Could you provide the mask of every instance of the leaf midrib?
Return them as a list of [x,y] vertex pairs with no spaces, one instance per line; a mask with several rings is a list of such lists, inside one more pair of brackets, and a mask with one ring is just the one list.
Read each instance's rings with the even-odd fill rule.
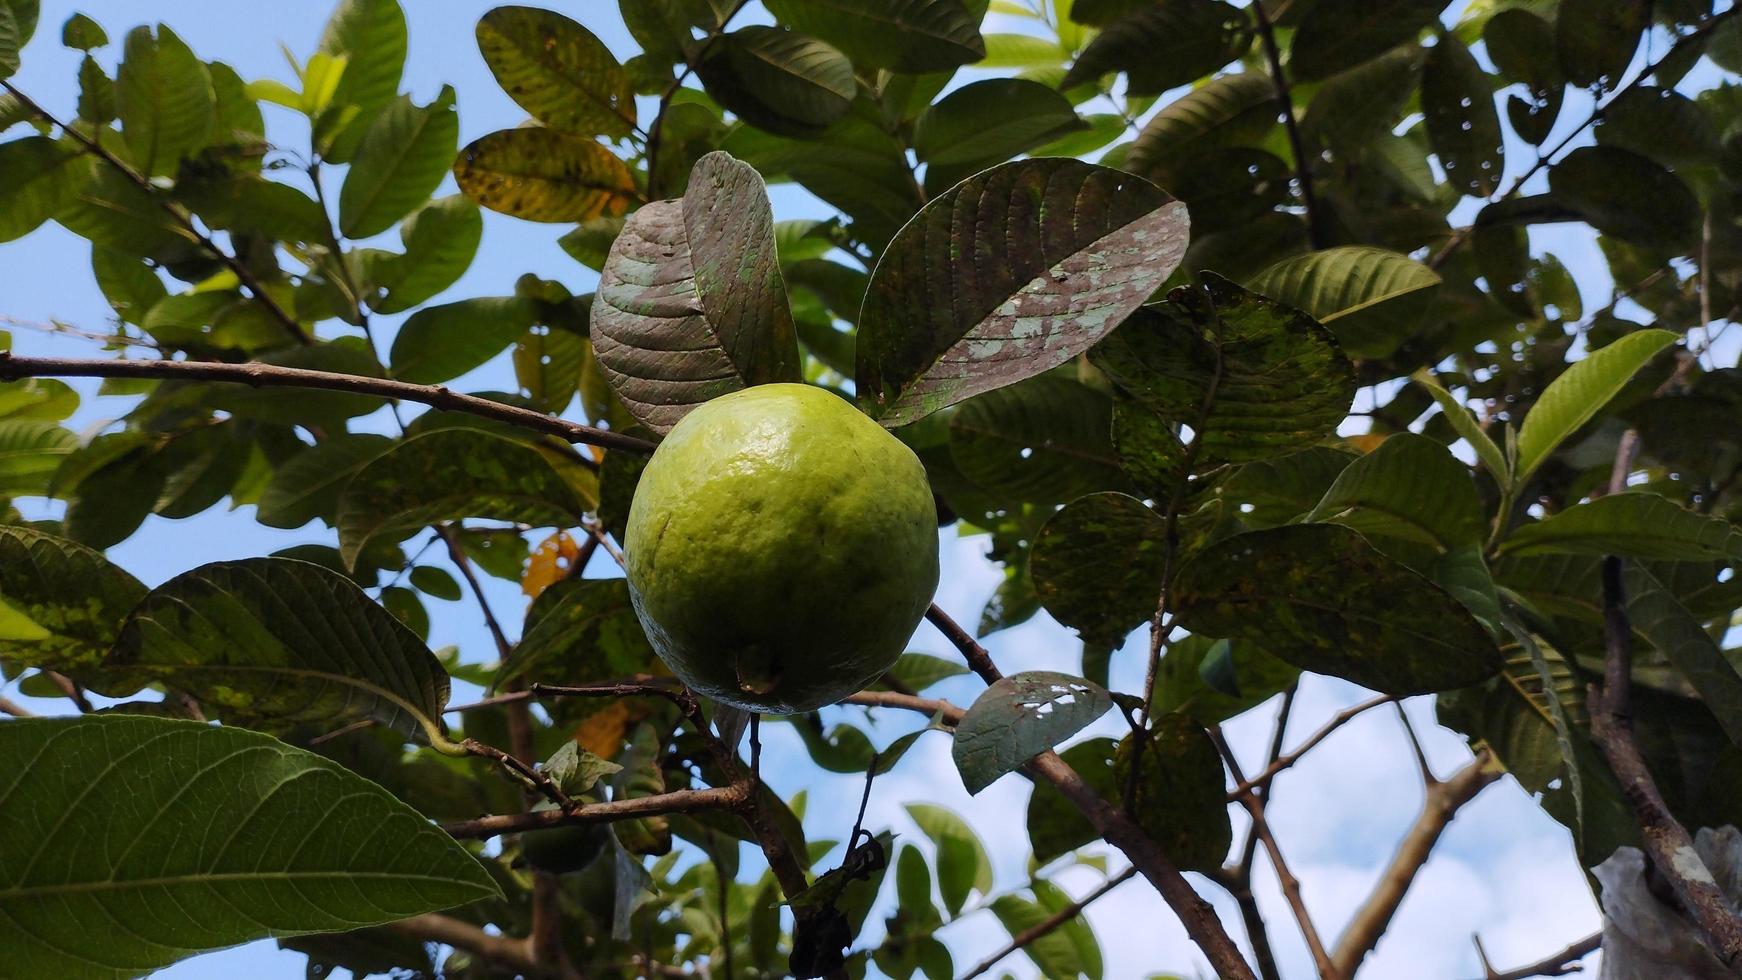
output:
[[17,899],[56,895],[102,893],[124,890],[231,882],[354,880],[358,879],[442,883],[461,886],[482,892],[474,882],[445,876],[421,875],[408,872],[369,872],[345,870],[286,872],[240,872],[206,873],[150,878],[77,882],[0,889],[0,908]]

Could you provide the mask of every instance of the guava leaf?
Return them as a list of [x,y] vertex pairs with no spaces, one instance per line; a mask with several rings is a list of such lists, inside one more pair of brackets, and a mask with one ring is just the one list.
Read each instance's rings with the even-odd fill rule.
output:
[[1571,506],[1541,520],[1518,526],[1501,544],[1500,553],[1511,557],[1549,553],[1576,553],[1660,560],[1722,559],[1742,562],[1742,530],[1728,521],[1694,512],[1667,498],[1648,492],[1627,492],[1605,496]]
[[797,341],[779,269],[772,217],[762,179],[752,168],[717,150],[698,161],[683,199],[649,203],[630,217],[607,258],[591,313],[591,333],[597,360],[614,391],[635,418],[662,436],[691,409],[709,399],[756,384],[800,381]]
[[520,107],[554,129],[589,137],[600,135],[616,138],[629,135],[637,121],[631,77],[597,37],[577,22],[555,11],[521,6],[501,6],[488,11],[478,21],[476,32],[480,52],[500,86]]
[[1059,504],[1099,490],[1130,488],[1109,438],[1112,406],[1105,395],[1067,378],[1048,376],[1034,378],[972,398],[949,418],[950,456],[964,476],[998,500]]
[[1082,678],[1046,671],[1033,671],[1001,678],[980,695],[958,724],[951,752],[968,790],[972,795],[1089,725],[1113,705],[1107,690]]
[[[1182,869],[1209,872],[1219,868],[1233,840],[1226,799],[1225,776],[1220,754],[1204,729],[1195,721],[1181,714],[1159,715],[1149,733],[1150,740],[1141,754],[1133,811],[1140,825]],[[1125,736],[1114,756],[1114,784],[1123,795],[1134,752],[1133,735]]]
[[[1185,206],[1145,180],[1126,173],[1065,158],[1043,158],[1006,163],[969,178],[928,203],[897,235],[875,268],[860,315],[857,348],[857,388],[862,406],[888,428],[903,425],[973,396],[1050,370],[1088,349],[1122,321],[1168,278],[1183,256],[1190,226]],[[999,243],[974,262],[959,261],[962,253],[990,240]]]
[[942,806],[924,803],[911,803],[904,806],[909,816],[936,847],[939,890],[946,906],[953,915],[960,912],[971,892],[977,890],[983,895],[991,894],[994,883],[992,864],[983,844],[973,830],[958,814]]
[[1405,696],[1468,686],[1490,677],[1501,668],[1500,655],[1490,634],[1463,605],[1424,577],[1374,549],[1356,531],[1334,524],[1302,524],[1236,535],[1206,548],[1180,569],[1172,593],[1179,624],[1200,635],[1251,640],[1279,658],[1305,670],[1337,676],[1384,693]]
[[369,926],[500,895],[488,873],[461,846],[387,791],[323,758],[254,732],[180,720],[115,715],[17,720],[0,726],[0,770],[9,774],[0,799],[8,820],[0,841],[0,865],[8,870],[0,889],[0,943],[18,976],[133,978],[198,952],[265,937],[339,931]]
[[822,38],[866,65],[907,73],[943,72],[980,60],[987,52],[976,19],[965,0],[773,0],[765,5],[786,27]]
[[0,660],[13,667],[33,666],[64,670],[97,666],[117,639],[126,616],[148,591],[138,580],[89,547],[26,527],[0,525],[0,608],[8,611],[0,614]]
[[281,558],[258,558],[209,564],[179,575],[150,592],[131,614],[105,666],[147,676],[194,695],[212,714],[234,720],[317,723],[334,728],[363,717],[410,736],[439,740],[441,713],[450,692],[447,673],[422,641],[345,577],[313,563]]
[[1350,355],[1360,357],[1386,357],[1419,326],[1442,280],[1426,266],[1398,253],[1367,246],[1344,246],[1282,260],[1247,282],[1247,287],[1281,304],[1303,311],[1328,329]]
[[528,611],[525,631],[512,659],[498,679],[499,685],[523,678],[549,683],[576,684],[599,682],[654,670],[659,662],[631,605],[628,587],[623,578],[566,580],[555,584],[541,593]]
[[1106,492],[1079,497],[1053,515],[1039,531],[1030,558],[1030,575],[1042,605],[1059,623],[1076,629],[1088,644],[1115,649],[1132,629],[1152,617],[1164,576],[1165,521],[1139,499],[1122,493]]
[[1480,542],[1486,530],[1483,510],[1469,468],[1434,440],[1408,431],[1389,436],[1376,449],[1347,466],[1305,520],[1338,522],[1366,533],[1389,535],[1429,543],[1443,551]]
[[598,141],[552,129],[524,127],[488,133],[464,147],[451,165],[456,182],[464,194],[489,209],[534,222],[579,222],[623,214],[637,197],[634,179],[625,164]]

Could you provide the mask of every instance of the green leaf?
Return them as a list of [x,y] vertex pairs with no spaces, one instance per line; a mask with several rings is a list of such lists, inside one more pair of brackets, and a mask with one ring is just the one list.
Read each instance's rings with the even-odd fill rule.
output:
[[1619,94],[1606,104],[1594,135],[1599,144],[1619,147],[1650,158],[1674,170],[1692,169],[1714,160],[1720,153],[1718,135],[1707,112],[1697,102],[1672,89],[1638,84]]
[[[359,928],[501,895],[488,873],[465,849],[385,790],[325,759],[257,733],[187,721],[118,715],[103,717],[26,719],[0,726],[0,767],[12,775],[0,801],[9,801],[10,832],[0,839],[0,858],[12,874],[0,891],[0,938],[21,975],[128,979],[200,951],[231,946],[258,938]],[[125,807],[125,820],[104,799]]]
[[1524,486],[1536,469],[1568,438],[1599,413],[1639,369],[1678,338],[1673,331],[1654,329],[1633,332],[1573,363],[1545,389],[1520,426],[1517,440],[1516,487]]
[[77,671],[97,665],[113,645],[128,613],[146,593],[146,588],[129,574],[106,560],[100,553],[75,542],[24,527],[0,525],[0,602],[10,614],[0,617],[0,660],[13,668],[35,666]]
[[999,500],[1059,504],[1098,490],[1128,487],[1108,435],[1112,419],[1110,402],[1104,395],[1070,379],[1044,375],[970,399],[949,420],[950,453],[961,473]]
[[568,331],[537,324],[520,338],[512,352],[516,378],[532,408],[552,414],[561,414],[577,392],[581,373],[590,355],[590,347],[587,340]]
[[[1049,370],[1079,355],[1116,326],[1168,277],[1183,255],[1188,223],[1184,206],[1147,182],[1109,169],[1060,157],[1012,162],[978,174],[931,201],[890,244],[872,276],[859,323],[857,389],[862,404],[887,427],[901,426],[965,399]],[[996,263],[971,269],[953,261],[957,253],[983,236],[998,236],[1003,243]]]
[[356,978],[409,970],[415,974],[432,975],[436,972],[429,950],[416,936],[386,927],[372,927],[340,933],[327,933],[278,939],[278,948],[302,953],[308,957],[306,973],[320,976],[331,976],[334,969],[348,969]]
[[11,496],[44,496],[48,494],[53,477],[64,459],[78,448],[79,440],[76,434],[52,421],[38,419],[9,418],[0,420],[0,498]]
[[971,705],[957,727],[951,753],[969,794],[977,794],[997,779],[1020,768],[1033,757],[1057,745],[1097,719],[1113,705],[1107,690],[1082,678],[1048,671],[1031,671],[1004,677],[990,685]]
[[32,135],[0,145],[0,242],[12,241],[30,233],[45,221],[56,216],[73,198],[78,182],[79,171],[72,165],[80,156],[75,147],[46,137]]
[[960,816],[945,807],[924,803],[910,803],[905,805],[906,812],[923,833],[934,843],[937,852],[934,864],[937,870],[940,895],[952,915],[960,913],[971,891],[977,890],[983,895],[991,894],[993,883],[992,864],[983,845],[976,834]]
[[405,16],[398,0],[340,0],[324,27],[317,49],[320,54],[344,59],[344,68],[326,112],[315,123],[315,140],[326,160],[338,163],[351,162],[359,144],[375,119],[397,97],[407,55],[408,34]]
[[121,251],[93,243],[92,252],[92,264],[93,274],[100,291],[116,314],[126,322],[138,324],[152,307],[168,294],[158,274],[141,259]]
[[1563,71],[1570,82],[1581,87],[1598,86],[1607,90],[1619,83],[1651,22],[1652,4],[1649,0],[1563,0],[1556,9],[1555,28],[1556,48]]
[[[1048,980],[1065,980],[1082,977],[1098,980],[1103,975],[1099,948],[1087,919],[1080,916],[1075,916],[1023,946],[1022,950]],[[992,913],[1013,938],[1048,921],[1055,909],[1015,894],[1005,894],[994,899],[991,905]],[[1034,886],[1037,894],[1043,889],[1061,894],[1056,887],[1038,880]],[[1070,902],[1067,894],[1060,907]]]
[[1649,248],[1673,251],[1691,244],[1700,233],[1701,207],[1693,192],[1683,180],[1646,156],[1610,145],[1579,147],[1560,160],[1548,173],[1553,200],[1579,214],[1600,232]]
[[910,690],[920,692],[941,681],[966,674],[968,670],[956,661],[918,653],[904,653],[886,675],[890,680],[897,681]]
[[1030,560],[1030,575],[1041,603],[1060,624],[1077,629],[1087,643],[1109,649],[1118,647],[1128,633],[1153,615],[1165,571],[1165,521],[1137,499],[1126,494],[1109,492],[1081,497],[1051,516],[1036,538]]
[[857,88],[852,63],[838,49],[805,34],[761,25],[740,28],[715,40],[695,69],[713,99],[745,122],[772,133],[797,137],[814,136],[849,113]]
[[1436,22],[1447,0],[1342,0],[1309,5],[1290,43],[1289,73],[1294,80],[1303,82],[1321,79],[1376,58],[1393,48],[1420,35],[1423,29]]
[[1481,541],[1487,529],[1482,505],[1468,468],[1439,443],[1411,432],[1401,432],[1387,437],[1379,446],[1344,469],[1326,495],[1305,519],[1310,522],[1333,521],[1369,534],[1388,535],[1428,543],[1445,552]]
[[1384,693],[1406,696],[1468,686],[1490,677],[1499,669],[1500,655],[1487,631],[1460,603],[1422,576],[1372,548],[1354,530],[1331,524],[1304,524],[1236,535],[1218,542],[1193,557],[1178,573],[1172,595],[1180,624],[1197,634],[1250,640],[1296,667],[1343,678]]
[[215,122],[215,95],[210,71],[169,27],[159,24],[155,37],[150,27],[139,26],[129,32],[124,43],[124,54],[116,79],[116,105],[127,150],[132,163],[146,175],[173,175],[181,161],[203,149],[212,138]]
[[[1227,856],[1232,840],[1221,757],[1210,737],[1198,723],[1182,715],[1157,716],[1139,760],[1133,811],[1139,824],[1181,869],[1213,873]],[[1128,735],[1120,742],[1114,757],[1113,776],[1121,800],[1130,776],[1136,735]]]
[[[1352,368],[1327,331],[1311,318],[1206,271],[1202,285],[1173,290],[1165,305],[1145,308],[1089,353],[1092,363],[1136,401],[1167,423],[1190,426],[1195,442],[1194,470],[1201,471],[1215,464],[1248,461],[1286,454],[1330,436],[1347,412],[1356,385]],[[1115,438],[1130,470],[1139,445],[1148,459],[1139,469],[1152,473],[1178,472],[1186,463],[1186,448],[1165,433],[1152,431],[1140,442],[1129,437],[1142,431],[1115,427]]]
[[1327,327],[1350,356],[1368,358],[1386,357],[1419,328],[1436,295],[1441,278],[1426,266],[1397,253],[1368,246],[1342,246],[1283,260],[1246,283],[1248,288],[1279,303],[1302,310]]
[[94,57],[87,55],[82,59],[78,73],[79,83],[78,118],[97,125],[103,125],[115,119],[117,113],[115,85]]
[[984,34],[984,41],[987,51],[987,56],[976,64],[979,68],[1057,68],[1070,54],[1058,43],[1049,39],[1026,34]]
[[762,179],[753,169],[720,151],[705,156],[696,166],[683,200],[652,202],[634,214],[612,246],[591,311],[591,334],[597,361],[618,397],[639,422],[663,435],[692,408],[714,397],[761,383],[799,381],[797,342],[780,275],[771,214]]
[[1345,449],[1321,446],[1273,459],[1256,461],[1242,466],[1220,484],[1219,490],[1224,499],[1237,503],[1244,522],[1268,525],[1289,523],[1313,508],[1328,490],[1339,473],[1357,457]]
[[[1206,724],[1221,723],[1260,704],[1297,681],[1301,671],[1249,643],[1187,636],[1172,641],[1159,665],[1154,692],[1156,714],[1178,713]],[[1220,674],[1226,674],[1232,685],[1221,683]],[[1211,685],[1211,677],[1218,677],[1218,684]]]
[[631,78],[608,49],[592,32],[573,20],[554,11],[522,6],[501,6],[486,12],[476,25],[477,42],[484,59],[499,84],[520,107],[553,129],[588,137],[600,135],[616,138],[629,136],[637,122]]
[[918,158],[927,165],[925,185],[929,192],[941,192],[970,173],[1015,157],[1081,125],[1070,102],[1056,90],[1027,79],[985,79],[957,88],[921,114],[914,124],[913,147]]
[[1163,107],[1152,116],[1132,144],[1121,166],[1135,173],[1149,175],[1157,168],[1205,150],[1231,146],[1252,146],[1277,127],[1278,117],[1274,86],[1266,74],[1261,72],[1243,72],[1214,78]]
[[478,206],[466,196],[456,194],[435,199],[414,212],[401,223],[399,232],[405,251],[371,268],[371,285],[374,291],[366,298],[370,309],[388,314],[406,311],[427,301],[453,285],[472,263],[481,239],[483,224]]
[[1651,560],[1686,560],[1719,559],[1742,562],[1742,532],[1725,519],[1698,514],[1667,498],[1648,492],[1623,492],[1580,503],[1538,521],[1519,526],[1501,543],[1500,552],[1511,557],[1553,553],[1610,555]]
[[1110,72],[1121,71],[1127,74],[1127,93],[1133,95],[1155,95],[1213,73],[1242,55],[1252,42],[1252,34],[1247,15],[1230,4],[1216,0],[1171,0],[1165,3],[1155,3],[1106,24],[1083,51],[1057,87],[1064,91],[1089,83]]
[[[1049,783],[1036,782],[1025,815],[1035,864],[1044,865],[1061,856],[1100,839],[1100,835],[1080,809]],[[1100,797],[1111,801],[1119,799],[1123,788],[1115,783],[1113,763],[1117,742],[1110,738],[1091,738],[1060,751],[1062,760],[1081,776],[1084,783]]]
[[364,546],[374,537],[419,528],[432,523],[477,518],[522,522],[538,526],[568,527],[578,524],[583,514],[597,504],[593,474],[569,453],[469,428],[441,429],[410,438],[363,468],[349,483],[340,499],[338,523],[342,551],[347,565],[354,565]]
[[1467,48],[1448,33],[1429,50],[1422,79],[1421,100],[1429,142],[1438,158],[1449,182],[1463,194],[1488,197],[1498,189],[1503,170],[1504,142],[1489,77]]
[[366,129],[340,192],[338,207],[338,232],[346,238],[361,239],[381,233],[427,201],[441,182],[455,156],[459,122],[454,108],[455,92],[446,85],[436,99],[427,106],[419,107],[407,97],[400,97],[385,108]]
[[770,0],[765,5],[785,26],[823,39],[864,65],[912,74],[947,71],[982,59],[987,51],[976,20],[962,0]]
[[331,523],[335,520],[339,497],[348,479],[395,444],[386,436],[364,433],[344,433],[331,435],[276,468],[257,505],[257,520],[266,526],[280,528],[297,528],[318,517]]
[[281,558],[256,558],[205,565],[175,577],[153,590],[134,609],[105,665],[157,680],[194,695],[211,714],[243,721],[314,722],[332,729],[364,717],[404,734],[442,745],[441,713],[449,694],[448,675],[423,643],[347,578],[316,564]]
[[530,301],[517,297],[482,297],[421,309],[408,318],[395,336],[389,358],[395,378],[413,383],[432,384],[447,382],[487,363],[520,337],[533,324],[536,313]]
[[596,272],[602,269],[612,243],[621,232],[626,222],[622,216],[596,218],[581,222],[575,229],[558,238],[558,245],[575,260]]
[[623,579],[569,579],[551,586],[536,599],[527,613],[526,629],[513,658],[498,679],[499,686],[522,678],[549,683],[578,684],[601,682],[651,671],[658,662],[632,607],[627,585]]
[[1414,382],[1428,391],[1455,432],[1470,444],[1478,459],[1502,488],[1512,484],[1511,469],[1505,455],[1486,433],[1465,403],[1457,399],[1441,386],[1428,370],[1422,369],[1411,376]]
[[1701,697],[1733,744],[1742,746],[1742,674],[1683,605],[1645,568],[1630,562],[1624,570],[1628,612],[1632,626],[1666,657]]
[[63,421],[75,412],[79,406],[79,396],[72,388],[57,379],[45,378],[28,378],[10,382],[0,382],[0,418],[29,419],[48,421]]
[[583,749],[574,740],[568,740],[540,767],[570,796],[577,796],[589,792],[602,778],[622,772],[624,767],[604,759]]
[[527,220],[546,222],[581,222],[608,215],[622,215],[637,196],[633,178],[624,163],[596,141],[552,130],[527,127],[490,133],[465,146],[452,166],[460,191],[487,208]]
[[324,244],[328,233],[328,216],[313,198],[290,185],[249,174],[237,174],[210,180],[184,179],[178,183],[177,195],[212,228],[239,232],[256,231],[274,240],[292,243]]
[[162,209],[158,198],[140,188],[112,167],[87,154],[71,165],[74,184],[73,200],[54,217],[68,230],[99,245],[137,256],[160,259],[186,258],[194,245],[186,232]]
[[1391,133],[1402,116],[1416,91],[1424,60],[1424,51],[1419,46],[1411,44],[1396,47],[1374,59],[1327,78],[1312,96],[1301,121],[1303,129],[1320,136],[1344,153],[1353,156]]

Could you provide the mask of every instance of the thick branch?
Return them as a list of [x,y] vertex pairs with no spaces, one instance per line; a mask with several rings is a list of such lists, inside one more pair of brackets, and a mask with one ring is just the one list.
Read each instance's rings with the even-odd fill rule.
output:
[[449,916],[431,913],[415,916],[388,924],[386,928],[419,940],[438,943],[469,953],[494,963],[510,967],[516,971],[535,976],[541,975],[542,971],[527,939],[493,935],[470,923]]
[[1353,976],[1368,953],[1376,946],[1417,874],[1428,860],[1438,840],[1460,809],[1501,776],[1501,771],[1484,749],[1476,758],[1445,780],[1427,783],[1423,808],[1373,890],[1336,943],[1331,958],[1340,976]]
[[1308,227],[1309,245],[1316,251],[1327,247],[1313,184],[1311,165],[1295,114],[1290,85],[1287,79],[1271,21],[1263,3],[1253,3],[1250,8],[1255,14],[1260,38],[1276,93],[1276,98],[1294,159],[1296,179],[1300,189]]
[[1007,945],[982,961],[958,980],[970,980],[986,973],[1005,957],[1028,946],[1078,917],[1085,908],[1136,875],[1136,868],[1132,867],[1106,881],[1081,899],[1073,901],[1037,924],[1016,934]]
[[967,662],[968,666],[989,685],[1001,679],[1003,675],[991,659],[990,654],[969,633],[938,606],[934,603],[927,608],[925,616],[957,649]]
[[161,196],[149,178],[115,155],[99,141],[61,121],[8,82],[0,81],[0,85],[29,110],[60,129],[65,135],[82,146],[84,150],[98,157],[155,200],[186,234],[195,240],[213,257],[220,261],[252,293],[252,298],[262,306],[293,340],[304,346],[314,343],[314,339],[301,324],[271,297],[264,285],[247,265],[220,247],[195,225],[189,212],[182,206]]
[[482,416],[562,438],[567,441],[644,454],[652,453],[654,446],[644,440],[474,396],[454,392],[444,386],[421,385],[387,379],[278,366],[256,362],[232,363],[150,360],[126,360],[20,357],[0,350],[0,381],[31,377],[74,377],[131,378],[236,383],[259,387],[291,387],[341,391],[399,399]]
[[1571,944],[1559,951],[1533,963],[1506,971],[1495,971],[1490,966],[1486,968],[1483,980],[1526,980],[1533,977],[1545,976],[1549,977],[1560,976],[1579,971],[1578,962],[1601,947],[1602,935],[1600,931]]
[[671,813],[685,813],[715,809],[735,809],[743,804],[745,793],[740,786],[722,788],[688,789],[649,796],[574,806],[571,810],[552,809],[525,813],[489,815],[471,820],[444,824],[443,829],[456,839],[479,839],[568,824],[587,824],[606,823]]

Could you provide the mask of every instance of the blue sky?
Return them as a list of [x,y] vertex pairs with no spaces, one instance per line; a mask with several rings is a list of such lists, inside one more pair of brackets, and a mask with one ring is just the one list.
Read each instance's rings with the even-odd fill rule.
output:
[[[1598,921],[1565,833],[1508,781],[1489,790],[1459,817],[1405,903],[1364,977],[1451,977],[1479,973],[1469,936],[1480,931],[1497,964],[1531,960],[1591,931]],[[1373,712],[1344,729],[1278,783],[1272,823],[1324,934],[1335,936],[1366,892],[1420,803],[1420,784],[1395,714]],[[290,78],[279,44],[306,58],[331,8],[319,0],[279,2],[97,0],[75,5],[49,0],[15,83],[54,111],[71,115],[78,56],[58,46],[59,24],[76,9],[97,18],[116,40],[146,12],[165,21],[203,57],[228,61],[249,78]],[[932,734],[878,785],[867,822],[920,840],[901,804],[920,800],[941,803],[968,817],[988,844],[1001,890],[1027,881],[1026,784],[1009,777],[973,799],[966,795],[949,759],[947,739]],[[404,88],[425,102],[446,82],[458,89],[461,141],[520,123],[525,115],[498,89],[476,51],[471,26],[492,4],[476,0],[407,3],[412,38]],[[52,224],[20,241],[0,246],[0,314],[26,321],[57,320],[101,331],[109,313],[90,276],[87,244]],[[259,555],[296,543],[332,541],[320,524],[288,532],[261,527],[249,513],[217,510],[183,522],[154,518],[110,556],[150,584],[205,562]],[[1089,915],[1107,955],[1107,976],[1124,979],[1167,970],[1191,975],[1200,961],[1160,899],[1138,880],[1098,903]],[[562,281],[578,292],[591,288],[593,276],[554,245],[565,226],[536,225],[488,213],[478,261],[445,298],[506,293],[525,271]],[[784,794],[809,789],[808,831],[814,837],[843,837],[851,824],[860,781],[815,770],[788,729],[769,726],[770,778]],[[985,541],[945,534],[940,605],[970,623],[997,583],[997,570],[984,560]],[[1004,669],[1076,669],[1077,640],[1042,614],[1029,624],[995,636],[988,645]],[[208,977],[301,978],[304,960],[264,943],[190,960],[160,974],[180,980]],[[472,604],[430,601],[433,647],[457,643],[471,660],[490,657],[490,644]],[[1310,962],[1267,866],[1256,883],[1286,975],[1307,975]],[[1291,743],[1363,693],[1342,682],[1309,677],[1297,701]],[[1003,943],[1005,933],[982,911],[943,928],[960,970]],[[1579,273],[1590,301],[1605,301],[1608,287],[1589,237],[1554,231],[1540,237]],[[1442,775],[1469,757],[1460,737],[1432,725],[1431,704],[1418,698],[1408,706]],[[634,51],[612,2],[557,4],[587,25],[621,56]],[[1227,733],[1251,771],[1269,730],[1267,708],[1232,724]],[[19,353],[102,356],[94,344],[14,329]],[[818,217],[827,212],[801,190],[774,188],[776,218]],[[307,135],[296,116],[267,106],[271,134],[282,146],[299,147]],[[500,359],[455,384],[476,389],[512,387],[507,361]],[[506,621],[517,624],[524,600],[511,584],[490,580],[490,599]],[[1140,687],[1139,640],[1115,659],[1114,686]],[[89,400],[76,421],[95,426],[125,410],[125,401]],[[1054,880],[1076,895],[1099,883],[1094,872],[1075,868]],[[880,745],[914,725],[905,718],[881,718],[871,731]],[[973,699],[979,682],[959,679],[939,690],[962,705]],[[947,656],[949,647],[924,626],[912,648]],[[1199,882],[1230,923],[1238,921],[1219,889]],[[1026,960],[1015,956],[1003,968],[1021,977],[1034,974]],[[1508,170],[1519,173],[1533,158],[1514,152]],[[98,54],[112,67],[116,44]],[[1561,118],[1583,118],[1576,103]]]

